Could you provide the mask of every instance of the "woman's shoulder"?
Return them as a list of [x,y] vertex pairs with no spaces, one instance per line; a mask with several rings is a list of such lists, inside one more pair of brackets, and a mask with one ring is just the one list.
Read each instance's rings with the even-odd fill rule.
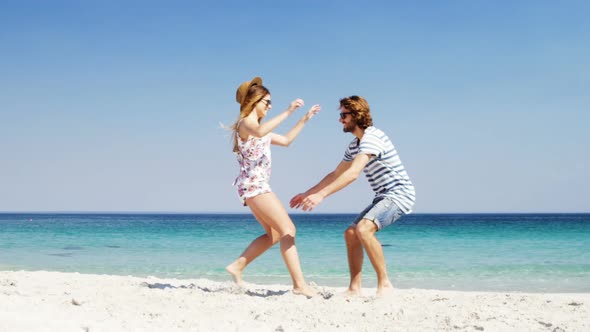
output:
[[250,135],[249,134],[245,140],[243,139],[238,135],[237,134],[238,144],[243,145],[250,143],[248,144],[255,144],[266,143],[266,142],[271,140],[271,136],[272,135],[268,134],[267,135],[260,137]]

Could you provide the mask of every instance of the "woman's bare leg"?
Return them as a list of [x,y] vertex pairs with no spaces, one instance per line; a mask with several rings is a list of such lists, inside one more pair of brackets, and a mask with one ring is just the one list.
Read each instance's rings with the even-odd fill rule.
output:
[[242,286],[243,281],[242,277],[243,271],[247,265],[279,241],[280,237],[279,233],[273,229],[258,215],[253,211],[252,211],[255,217],[264,229],[266,233],[253,240],[240,256],[239,258],[227,266],[226,270],[232,277],[235,283]]
[[274,193],[268,193],[259,195],[248,200],[248,205],[257,216],[272,229],[278,231],[280,238],[281,254],[293,281],[293,293],[311,297],[317,293],[314,289],[308,286],[305,282],[301,268],[297,250],[295,243],[295,237],[296,229],[288,214]]

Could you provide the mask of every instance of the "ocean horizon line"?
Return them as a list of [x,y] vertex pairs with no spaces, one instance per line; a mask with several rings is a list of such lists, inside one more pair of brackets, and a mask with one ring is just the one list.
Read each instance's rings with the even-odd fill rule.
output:
[[[91,215],[251,215],[250,211],[246,212],[200,211],[99,211],[83,210],[79,211],[73,210],[57,210],[53,211],[0,211],[0,215],[15,214],[58,214],[68,215],[72,214]],[[583,215],[590,214],[590,211],[586,212],[573,212],[569,211],[565,212],[560,211],[550,212],[521,211],[519,212],[413,212],[409,215]],[[354,212],[301,212],[289,213],[289,215],[357,215],[360,211]]]

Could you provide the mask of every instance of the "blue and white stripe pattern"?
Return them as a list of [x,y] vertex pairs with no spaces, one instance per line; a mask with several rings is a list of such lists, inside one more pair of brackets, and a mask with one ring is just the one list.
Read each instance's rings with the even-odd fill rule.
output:
[[365,129],[364,135],[360,141],[356,138],[350,143],[344,155],[344,161],[352,161],[359,153],[371,155],[371,159],[365,167],[364,172],[372,188],[376,195],[375,198],[384,196],[389,197],[398,205],[403,212],[407,214],[411,212],[415,199],[415,190],[393,144],[384,132],[372,126]]

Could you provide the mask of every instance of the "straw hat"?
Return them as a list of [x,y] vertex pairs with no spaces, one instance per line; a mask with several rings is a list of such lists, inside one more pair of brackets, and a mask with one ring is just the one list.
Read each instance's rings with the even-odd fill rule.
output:
[[247,81],[242,83],[239,87],[236,92],[236,101],[241,105],[244,99],[247,94],[249,88],[255,85],[262,85],[262,79],[259,77],[254,77],[251,81]]

